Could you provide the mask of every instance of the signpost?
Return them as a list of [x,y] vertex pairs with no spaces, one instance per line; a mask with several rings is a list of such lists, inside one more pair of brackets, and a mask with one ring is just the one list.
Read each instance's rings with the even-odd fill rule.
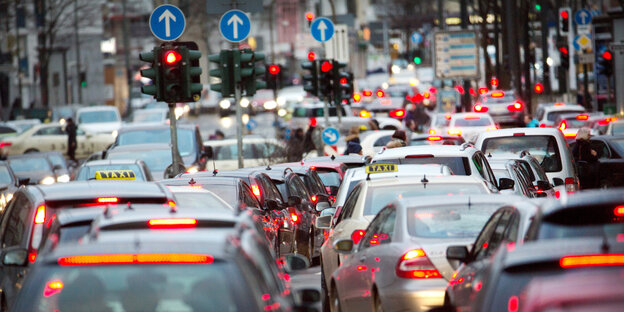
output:
[[434,34],[434,46],[435,72],[436,78],[443,79],[471,79],[479,77],[478,54],[479,56],[478,45],[478,39],[475,31],[442,31]]
[[324,17],[320,17],[315,19],[311,24],[310,29],[312,35],[314,39],[320,42],[325,42],[329,40],[333,37],[334,33],[334,26],[333,22],[329,19]]
[[423,38],[421,34],[417,32],[414,32],[410,37],[413,44],[418,45],[422,42]]
[[573,43],[574,48],[578,51],[580,51],[591,48],[592,44],[591,35],[587,34],[580,34],[576,36],[575,37]]
[[334,59],[340,62],[344,63],[348,63],[350,59],[349,52],[349,42],[348,29],[347,25],[339,24],[335,26],[335,35],[329,40],[324,43],[325,47],[325,57],[328,59]]
[[149,23],[150,29],[155,37],[162,41],[172,41],[178,39],[184,32],[186,23],[184,15],[180,9],[172,5],[166,4],[158,7],[150,14]]
[[322,139],[324,143],[331,146],[335,145],[338,141],[340,135],[337,129],[335,128],[330,127],[323,130],[322,135]]
[[243,11],[237,10],[230,10],[225,13],[221,18],[219,24],[219,29],[221,34],[227,41],[234,42],[240,42],[246,39],[249,35],[251,28],[251,23],[249,18]]

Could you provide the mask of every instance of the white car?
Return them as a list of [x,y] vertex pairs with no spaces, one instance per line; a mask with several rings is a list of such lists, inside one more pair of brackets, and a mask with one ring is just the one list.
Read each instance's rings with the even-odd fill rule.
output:
[[497,127],[492,118],[488,113],[456,113],[451,115],[451,117],[447,131],[447,133],[443,133],[441,134],[460,135],[468,142],[474,142],[479,133],[487,131],[497,130]]
[[[273,139],[257,138],[249,138],[245,137],[243,140],[243,158],[245,167],[254,167],[285,162],[286,158],[285,145],[277,140]],[[212,149],[212,159],[207,162],[206,170],[215,169],[222,171],[227,170],[234,170],[238,169],[238,152],[236,139],[225,139],[223,140],[208,140],[203,142],[204,146]]]
[[493,131],[488,131],[480,134],[475,144],[477,148],[487,155],[503,154],[510,153],[519,155],[523,152],[528,152],[537,159],[554,186],[565,185],[567,192],[573,192],[578,190],[578,177],[572,156],[569,150],[562,132],[558,129],[554,128],[510,128]]
[[162,124],[167,122],[168,118],[169,110],[162,108],[153,108],[151,109],[143,109],[135,110],[132,115],[132,123],[137,124]]
[[[325,127],[324,110],[324,104],[321,102],[298,105],[293,108],[292,118],[289,122],[289,128],[292,129],[300,128],[304,129],[311,125]],[[334,127],[340,131],[342,135],[347,135],[349,131],[353,126],[369,128],[369,121],[373,118],[354,116],[350,106],[344,105],[343,104],[340,119],[337,115],[338,109],[334,106],[328,107],[329,113],[329,126]],[[379,129],[390,130],[402,129],[402,123],[397,119],[386,117],[375,118],[379,124]]]
[[610,122],[608,126],[605,134],[608,135],[620,135],[624,134],[624,120],[617,120]]
[[98,106],[84,107],[79,109],[76,114],[76,122],[79,128],[80,128],[86,132],[97,133],[103,133],[112,134],[118,130],[122,124],[120,113],[117,107],[104,105],[105,106]]
[[555,122],[558,116],[563,114],[578,113],[582,113],[586,111],[584,107],[580,105],[573,104],[559,103],[555,103],[551,105],[547,105],[543,104],[539,105],[535,114],[535,119],[537,119],[539,123],[539,127],[552,127],[556,126]]

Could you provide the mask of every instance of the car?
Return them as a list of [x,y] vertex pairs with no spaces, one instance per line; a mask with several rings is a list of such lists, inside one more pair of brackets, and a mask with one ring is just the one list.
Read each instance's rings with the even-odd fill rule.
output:
[[515,92],[514,90],[491,90],[484,94],[480,94],[473,107],[473,111],[477,113],[489,113],[493,119],[498,124],[512,124],[518,126],[524,126],[524,116],[527,110],[526,106]]
[[44,153],[52,164],[55,172],[57,176],[57,182],[69,182],[71,179],[73,174],[72,171],[75,165],[73,162],[71,168],[68,164],[62,153],[57,151],[52,152],[48,152]]
[[426,132],[431,135],[443,135],[448,134],[446,130],[449,126],[452,114],[448,113],[432,113],[428,123],[425,128]]
[[[0,140],[5,137],[14,136],[18,134],[20,132],[19,128],[9,125],[3,122],[0,122]],[[0,143],[1,145],[1,141]]]
[[379,130],[377,131],[367,131],[360,134],[360,144],[362,148],[362,155],[372,156],[377,153],[387,145],[392,139],[392,135],[394,134],[394,130]]
[[[607,188],[624,186],[624,135],[611,136],[606,135],[602,136],[590,137],[590,142],[592,149],[596,151],[598,160],[599,184],[600,188]],[[569,145],[571,150],[576,143],[575,141]]]
[[560,191],[565,191],[565,187],[560,186],[556,188],[550,183],[548,177],[536,158],[531,155],[528,151],[520,152],[520,155],[514,154],[495,154],[496,156],[489,154],[487,157],[489,163],[491,164],[496,161],[513,160],[517,161],[518,165],[523,168],[537,195],[537,197],[541,197],[545,196],[549,197],[553,197],[557,189]]
[[12,198],[14,193],[16,192],[20,185],[20,181],[6,161],[0,161],[0,213],[4,211],[8,203]]
[[564,136],[568,142],[574,141],[576,139],[576,135],[579,129],[585,127],[590,128],[590,135],[599,135],[598,129],[594,129],[592,126],[593,123],[597,121],[604,120],[607,118],[601,111],[596,113],[585,113],[579,114],[575,113],[571,114],[565,114],[559,115],[555,121],[555,125],[563,132]]
[[116,170],[131,171],[132,175],[127,176],[129,180],[144,181],[152,181],[154,180],[149,169],[143,160],[137,159],[117,159],[115,160],[108,159],[104,160],[98,160],[86,162],[78,169],[75,179],[77,181],[109,179],[97,173],[103,171],[112,171]]
[[[346,135],[352,127],[354,127],[370,129],[369,121],[372,119],[370,116],[366,117],[355,116],[349,106],[343,105],[340,110],[340,120],[338,114],[338,109],[334,106],[328,107],[329,115],[329,126],[338,129],[341,134]],[[306,128],[311,124],[316,126],[318,123],[324,125],[324,104],[320,102],[298,105],[293,108],[292,118],[289,122],[288,129]],[[402,128],[401,122],[396,119],[388,117],[376,117],[375,119],[379,124],[379,129],[386,130],[396,130]]]
[[[173,193],[176,204],[176,209],[184,208],[203,209],[210,211],[212,213],[221,213],[230,214],[239,213],[240,211],[234,208],[231,204],[226,202],[215,193],[203,188],[192,187],[189,185],[185,186],[168,186],[168,189]],[[256,206],[246,208],[256,208],[260,208]]]
[[432,145],[461,145],[465,143],[465,141],[462,136],[456,135],[452,135],[442,134],[438,135],[434,134],[413,134],[409,142],[409,146]]
[[[249,138],[245,137],[243,140],[243,152],[244,166],[249,167],[264,166],[282,162],[286,159],[286,152],[283,143],[275,139],[255,138]],[[213,169],[222,170],[233,170],[238,169],[238,151],[236,139],[226,139],[222,140],[210,140],[204,141],[203,145],[208,149],[212,150],[210,163],[213,165]]]
[[[68,137],[62,125],[57,123],[35,125],[35,126],[15,136],[3,138],[0,144],[0,157],[6,158],[7,156],[24,154],[24,153],[57,151],[62,153],[67,157],[67,149]],[[75,157],[79,159],[85,158],[95,152],[103,150],[107,148],[113,143],[114,139],[112,136],[92,133],[77,129],[77,144],[75,153]]]
[[[139,144],[118,146],[107,150],[105,160],[142,160],[147,165],[154,180],[156,181],[168,178],[168,173],[166,169],[172,164],[172,156],[171,145],[160,143],[151,143],[147,144]],[[186,168],[187,172],[190,169]]]
[[523,152],[528,152],[538,160],[552,184],[556,186],[565,185],[566,191],[571,192],[578,190],[579,186],[578,174],[570,151],[563,135],[558,129],[550,128],[510,128],[494,131],[488,131],[480,134],[476,141],[475,146],[487,155],[506,154],[510,153],[519,155]]
[[76,122],[79,128],[86,132],[107,134],[111,135],[121,127],[122,125],[121,117],[119,111],[115,106],[102,105],[100,106],[80,107],[76,112]]
[[[411,98],[412,94],[407,91],[389,87],[387,90],[378,89],[376,92],[376,98],[371,102],[364,104],[364,108],[369,115],[364,117],[372,117],[376,118],[381,117],[387,117],[394,118],[401,121],[406,115],[405,106],[408,101],[405,96]],[[362,112],[360,112],[360,116],[362,116]]]
[[[443,195],[428,197],[405,197],[393,201],[382,209],[369,224],[358,243],[348,238],[334,242],[333,246],[340,253],[348,255],[332,275],[329,284],[331,310],[366,311],[398,311],[409,310],[426,311],[429,307],[443,304],[446,285],[453,275],[454,270],[443,255],[447,245],[462,242],[468,245],[475,239],[481,228],[495,210],[509,198],[503,199],[499,196],[486,195],[450,196]],[[374,271],[375,274],[367,274],[366,271]]]
[[617,120],[610,122],[606,130],[605,134],[608,135],[623,135],[624,133],[624,120]]
[[125,207],[131,204],[133,208],[137,208],[144,204],[156,204],[169,207],[175,204],[172,193],[160,186],[152,183],[134,183],[91,181],[85,181],[42,186],[36,185],[21,188],[14,194],[13,198],[0,218],[0,230],[2,234],[0,244],[2,251],[15,250],[25,251],[25,260],[18,268],[13,266],[0,266],[1,274],[0,288],[2,297],[0,301],[11,307],[25,276],[36,259],[42,242],[43,235],[50,221],[56,212],[68,209],[81,209],[87,207],[99,207],[102,211],[108,206],[114,206],[119,205]]
[[68,105],[60,106],[56,106],[52,108],[51,117],[51,122],[58,122],[65,125],[66,119],[71,118],[75,120],[77,110],[84,106],[77,104],[70,104]]
[[[499,185],[483,153],[472,145],[465,143],[460,146],[445,145],[425,146],[412,146],[382,150],[372,158],[372,163],[416,164],[440,164],[448,166],[455,175],[466,175],[481,178],[493,187],[498,189]],[[510,188],[508,184],[505,188]]]
[[335,196],[342,182],[343,177],[348,169],[347,165],[344,163],[328,161],[311,161],[305,158],[302,162],[309,167],[317,172],[322,182],[325,187],[327,192],[330,196],[331,199],[333,196],[335,201]]
[[[205,170],[207,161],[209,157],[209,152],[203,147],[199,126],[191,124],[179,123],[177,126],[177,131],[178,149],[187,170],[191,172],[195,172]],[[120,129],[111,149],[121,146],[150,143],[171,144],[171,139],[170,126],[165,124],[159,125],[141,125],[125,126]]]
[[474,142],[479,133],[486,131],[498,130],[491,116],[487,113],[475,114],[477,113],[456,113],[451,115],[451,119],[446,131],[448,135],[458,135],[464,138],[465,141]]
[[313,157],[306,158],[302,161],[307,162],[322,162],[341,163],[346,165],[348,169],[358,167],[362,167],[370,163],[372,157],[365,155],[333,155],[329,156]]
[[308,189],[311,196],[311,200],[314,204],[316,210],[322,210],[330,206],[330,202],[329,200],[330,194],[326,192],[326,188],[316,170],[316,168],[305,163],[283,163],[272,166],[274,169],[289,168],[300,177]]
[[34,126],[41,124],[41,120],[37,119],[38,118],[34,118],[32,119],[27,119],[11,120],[6,122],[7,125],[12,126],[18,129],[20,133],[25,131],[33,127]]
[[[55,172],[55,169],[51,162],[47,157],[45,153],[29,153],[29,154],[10,156],[7,160],[9,165],[20,181],[24,182],[20,184],[53,184],[57,182],[60,177],[60,175]],[[64,180],[62,181],[69,182],[69,177],[66,174]]]
[[540,105],[537,109],[535,115],[535,119],[537,119],[541,128],[548,127],[552,127],[559,126],[555,122],[558,116],[565,114],[581,114],[587,111],[582,105],[579,105],[559,102],[554,104],[544,105]]
[[152,109],[141,109],[133,111],[132,116],[131,122],[135,124],[163,124],[167,122],[168,118],[169,110],[162,108],[154,108]]
[[[493,172],[498,179],[503,178],[507,178],[514,181],[514,185],[513,189],[505,190],[501,191],[501,193],[510,193],[530,198],[537,197],[537,191],[532,183],[528,173],[520,163],[522,162],[518,160],[488,158],[488,161]],[[542,193],[544,197],[547,194]]]

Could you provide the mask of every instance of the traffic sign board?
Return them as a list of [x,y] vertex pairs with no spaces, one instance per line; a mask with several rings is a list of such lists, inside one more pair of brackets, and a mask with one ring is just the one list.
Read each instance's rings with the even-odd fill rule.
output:
[[411,41],[415,44],[417,45],[421,43],[423,38],[421,34],[417,32],[414,32],[411,36]]
[[347,25],[341,24],[336,24],[335,27],[335,35],[329,40],[325,44],[325,54],[326,58],[331,59],[335,59],[340,62],[347,63],[350,61],[349,46],[348,29]]
[[592,45],[591,36],[587,34],[582,34],[575,36],[573,43],[574,48],[579,51],[585,49],[591,48]]
[[160,6],[153,10],[152,14],[150,16],[149,23],[150,29],[155,37],[163,41],[172,41],[178,39],[183,33],[185,29],[185,19],[184,15],[180,9],[172,5],[166,4]]
[[339,136],[340,136],[338,130],[335,128],[331,128],[331,127],[324,130],[323,129],[322,136],[323,142],[328,145],[334,145],[338,142]]
[[478,78],[479,74],[478,57],[479,53],[478,48],[478,37],[474,31],[443,31],[434,33],[434,56],[435,62],[434,64],[436,77],[441,79],[462,78]]
[[576,24],[579,25],[587,25],[591,23],[592,19],[592,15],[590,11],[586,9],[581,9],[576,11],[574,18]]
[[320,17],[315,19],[312,23],[310,27],[311,33],[314,39],[320,42],[325,42],[332,38],[334,34],[334,26],[333,22],[329,19],[324,17]]
[[234,42],[240,42],[244,40],[249,36],[251,28],[251,23],[249,18],[243,11],[237,10],[230,10],[223,14],[219,23],[219,29],[221,34],[227,41]]

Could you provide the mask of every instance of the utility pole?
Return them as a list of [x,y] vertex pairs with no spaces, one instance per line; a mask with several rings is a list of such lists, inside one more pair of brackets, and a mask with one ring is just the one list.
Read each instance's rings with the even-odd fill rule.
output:
[[[470,93],[468,92],[471,87],[471,84],[469,79],[464,78],[463,83],[464,93],[462,96],[462,105],[463,111],[467,112],[471,112],[472,101]],[[464,29],[468,28],[469,19],[467,7],[467,0],[460,0],[460,10],[461,28]]]
[[133,108],[132,105],[132,75],[129,56],[130,52],[129,33],[127,18],[127,0],[122,0],[122,7],[123,29],[123,34],[124,54],[126,73],[128,88],[128,98],[126,110],[126,115],[131,116]]
[[[19,26],[17,22],[18,14],[17,15],[18,9],[18,1],[14,1],[14,5],[16,21],[15,26],[16,48],[16,55],[18,60],[17,64],[18,64],[17,68],[18,88],[19,101],[18,105],[21,110],[23,107],[23,93],[22,95],[23,81],[20,63],[20,45]],[[13,104],[8,104],[11,105]]]
[[552,10],[550,5],[550,1],[541,1],[542,5],[541,23],[541,27],[542,35],[541,33],[542,59],[542,65],[543,71],[542,82],[544,86],[544,94],[551,94],[550,73],[550,66],[547,61],[549,56],[548,45],[549,28],[548,25],[548,18]]
[[78,103],[83,104],[81,80],[81,69],[80,52],[80,48],[78,28],[78,7],[77,0],[74,0],[74,30],[76,61],[76,74],[78,98]]

